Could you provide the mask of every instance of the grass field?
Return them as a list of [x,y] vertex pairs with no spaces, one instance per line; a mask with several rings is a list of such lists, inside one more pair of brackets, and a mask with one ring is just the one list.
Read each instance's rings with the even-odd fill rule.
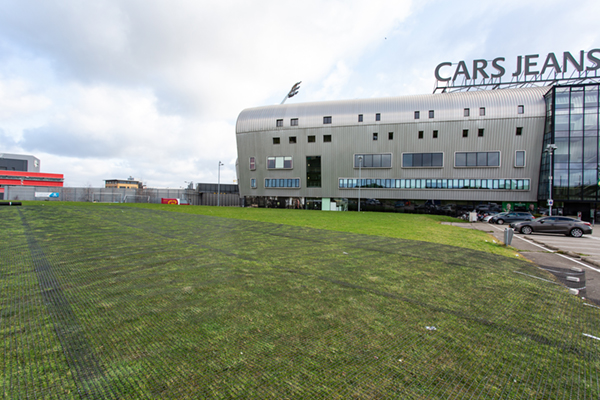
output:
[[483,234],[441,226],[427,217],[366,213],[328,213],[198,207],[136,207],[115,205],[40,204],[0,209],[0,333],[3,349],[0,362],[2,398],[111,399],[166,398],[396,398],[421,399],[474,398],[600,399],[600,333],[600,310],[569,294],[542,271],[485,238]]

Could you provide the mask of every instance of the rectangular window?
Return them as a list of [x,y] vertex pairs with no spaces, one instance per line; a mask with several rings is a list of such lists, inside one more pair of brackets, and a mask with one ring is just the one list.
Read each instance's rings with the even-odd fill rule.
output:
[[393,132],[389,132],[388,135],[388,140],[393,140],[394,133]]
[[277,157],[267,157],[267,169],[291,169],[293,168],[292,161],[292,157],[290,156],[281,156]]
[[420,111],[415,111],[414,114],[414,119],[420,119]]
[[423,139],[424,133],[424,131],[419,131],[418,133],[418,137],[419,139]]
[[468,108],[464,108],[464,117],[469,117],[470,115],[470,109]]
[[297,142],[297,140],[295,136],[290,136],[289,139],[289,143],[292,144],[296,144]]
[[300,188],[300,179],[298,178],[279,179],[269,178],[265,178],[265,188]]
[[525,167],[525,151],[519,150],[518,149],[515,153],[515,167]]
[[516,136],[521,136],[522,134],[522,132],[523,128],[521,127],[517,127],[516,130]]
[[253,178],[251,180],[251,188],[256,189],[256,180],[257,179]]
[[373,139],[374,141],[378,140],[378,133],[373,133]]
[[307,140],[308,138],[308,143],[315,143],[316,141],[316,136],[314,135],[308,135]]
[[306,187],[316,187],[321,188],[321,156],[306,156]]
[[518,105],[517,110],[518,114],[524,114],[524,105]]
[[324,116],[323,119],[323,124],[331,124],[332,122],[332,117],[330,116]]
[[376,121],[380,121],[381,119],[381,115],[380,113],[376,113],[375,115],[375,119]]
[[479,115],[481,116],[485,116],[485,107],[481,107],[479,110]]
[[435,130],[433,132],[433,138],[436,139],[438,138],[438,132],[439,131]]
[[455,167],[500,167],[500,152],[496,151],[494,152],[455,152]]
[[283,127],[283,119],[277,119],[276,122],[276,127]]
[[298,126],[298,118],[294,118],[290,120],[290,125],[293,126]]
[[276,145],[280,144],[280,138],[278,137],[273,137],[273,144]]
[[359,114],[358,117],[358,122],[363,122],[363,114]]
[[429,117],[430,119],[434,118],[434,110],[429,110]]
[[407,168],[432,167],[443,167],[443,153],[404,153],[402,156],[402,167]]
[[250,157],[249,162],[250,165],[249,166],[250,170],[255,170],[256,168],[255,157]]
[[468,137],[468,131],[469,133],[468,129],[463,129],[462,133],[462,137],[464,138]]
[[332,140],[332,135],[324,135],[323,138],[323,142],[328,143],[330,143]]
[[478,137],[483,137],[484,135],[484,130],[483,128],[479,128],[478,131]]
[[386,153],[382,154],[354,154],[354,168],[392,168],[392,157],[391,153]]

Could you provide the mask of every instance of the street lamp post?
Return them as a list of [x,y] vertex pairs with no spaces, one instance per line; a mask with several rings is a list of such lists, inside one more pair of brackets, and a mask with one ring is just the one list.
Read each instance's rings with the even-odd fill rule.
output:
[[217,206],[220,206],[220,167],[224,164],[219,161],[218,166],[218,199]]
[[361,171],[363,156],[361,155],[360,154],[358,158],[359,162],[359,172],[358,191],[358,212],[360,212],[360,200],[361,196],[359,195],[361,194],[360,192],[362,184],[361,175]]
[[549,216],[552,216],[553,198],[552,200],[553,178],[553,154],[557,147],[555,144],[548,144],[546,148],[546,150],[550,155],[550,160],[549,183],[549,197],[548,201],[549,209]]

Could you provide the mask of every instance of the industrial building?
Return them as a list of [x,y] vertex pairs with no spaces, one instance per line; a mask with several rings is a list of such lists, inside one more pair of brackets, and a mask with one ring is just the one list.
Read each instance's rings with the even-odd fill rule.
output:
[[[533,210],[546,205],[549,198],[554,198],[554,207],[569,215],[581,214],[586,221],[593,217],[599,201],[598,83],[580,80],[577,84],[538,86],[488,90],[459,91],[426,95],[274,105],[243,110],[238,118],[236,128],[239,190],[247,205],[257,204],[268,206],[345,210],[357,208],[359,197],[364,208],[408,209],[429,204],[453,207],[463,204],[501,203],[504,208]],[[549,180],[553,179],[551,197]]]
[[[0,200],[3,200],[5,195],[5,187],[9,186],[46,187],[62,187],[64,183],[64,178],[63,174],[47,173],[40,172],[40,160],[32,155],[22,155],[16,154],[0,153]],[[44,193],[51,193],[46,190]]]

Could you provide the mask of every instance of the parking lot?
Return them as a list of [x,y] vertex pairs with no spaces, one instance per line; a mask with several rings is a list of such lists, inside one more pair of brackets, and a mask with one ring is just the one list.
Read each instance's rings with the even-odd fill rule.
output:
[[[586,296],[600,305],[600,225],[593,230],[592,235],[585,235],[579,239],[560,234],[548,234],[534,233],[527,235],[515,233],[513,237],[511,245],[518,250],[526,258],[534,262],[542,268],[561,268],[565,269],[580,268],[585,271],[586,281]],[[484,222],[461,224],[466,227],[477,229],[493,234],[502,243],[504,239],[504,230],[509,227],[502,225],[497,225]]]

